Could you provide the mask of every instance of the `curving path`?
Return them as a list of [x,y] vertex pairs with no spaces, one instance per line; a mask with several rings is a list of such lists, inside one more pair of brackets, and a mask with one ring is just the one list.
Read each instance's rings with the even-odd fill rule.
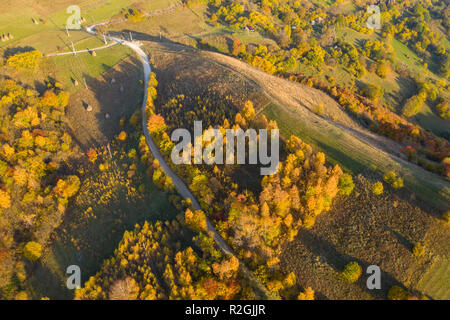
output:
[[[147,54],[141,49],[139,43],[124,40],[114,37],[106,36],[106,38],[118,44],[126,45],[134,51],[138,56],[143,66],[144,72],[144,92],[143,103],[141,108],[142,114],[142,125],[147,144],[155,159],[157,159],[164,172],[171,178],[176,189],[183,198],[190,198],[193,208],[197,210],[202,210],[200,205],[189,189],[182,180],[172,169],[167,163],[165,159],[162,155],[158,147],[150,135],[147,126],[145,113],[147,97],[148,80],[151,72],[151,68]],[[248,268],[240,261],[239,263],[241,270],[250,282],[250,284],[258,294],[267,299],[273,299],[275,298]],[[232,250],[214,227],[207,217],[207,232],[212,235],[219,248],[226,254],[236,256]],[[95,26],[109,24],[115,22],[105,22],[103,23],[94,25],[87,28],[86,32],[96,36]],[[170,11],[175,9],[171,8]]]
[[49,57],[65,55],[69,55],[77,53],[89,52],[96,51],[104,49],[109,48],[118,44],[120,44],[116,42],[113,42],[109,44],[104,46],[90,49],[86,49],[77,51],[67,52],[57,53],[45,55],[45,57]]

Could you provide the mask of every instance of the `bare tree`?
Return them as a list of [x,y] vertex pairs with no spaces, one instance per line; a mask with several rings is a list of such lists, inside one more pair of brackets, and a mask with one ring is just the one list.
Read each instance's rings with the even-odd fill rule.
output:
[[111,286],[109,292],[109,300],[136,300],[139,294],[139,288],[135,280],[129,276],[124,279],[120,279],[115,281]]

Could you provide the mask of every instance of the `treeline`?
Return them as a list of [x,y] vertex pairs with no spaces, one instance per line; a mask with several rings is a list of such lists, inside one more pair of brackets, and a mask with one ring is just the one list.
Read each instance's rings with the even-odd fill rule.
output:
[[[448,53],[442,43],[442,35],[431,31],[426,22],[430,20],[430,10],[438,17],[442,17],[442,22],[448,34],[448,7],[440,12],[429,5],[391,2],[388,4],[380,3],[383,22],[382,40],[366,40],[358,47],[336,38],[333,32],[335,26],[345,25],[363,33],[370,33],[374,31],[363,27],[368,17],[365,7],[350,15],[335,15],[318,7],[313,6],[308,2],[289,1],[285,3],[267,0],[245,5],[232,1],[210,0],[209,5],[212,13],[210,17],[212,22],[225,24],[237,30],[255,30],[277,41],[278,46],[253,45],[245,45],[238,39],[234,39],[230,53],[270,74],[276,74],[314,86],[329,93],[347,110],[365,123],[371,129],[400,143],[404,146],[403,150],[410,161],[417,163],[428,170],[449,178],[450,172],[449,164],[450,146],[448,141],[422,129],[420,126],[402,118],[377,103],[383,96],[384,92],[379,86],[372,84],[363,85],[359,93],[369,98],[372,102],[358,95],[354,88],[341,88],[335,84],[335,79],[329,75],[327,84],[322,81],[306,77],[298,71],[299,64],[312,66],[319,72],[326,65],[333,67],[339,65],[347,69],[353,77],[359,78],[368,71],[376,73],[380,78],[386,78],[394,67],[394,51],[388,40],[395,36],[410,46],[414,45],[423,60],[433,60],[443,68],[443,81],[422,80],[402,65],[394,68],[404,77],[414,80],[417,84],[417,93],[403,103],[402,114],[409,117],[418,113],[425,102],[436,105],[437,115],[445,119],[449,112],[445,81],[448,70]],[[434,3],[442,7],[442,0]]]
[[339,104],[353,115],[366,124],[369,129],[377,133],[387,137],[399,143],[405,147],[400,150],[405,153],[409,161],[419,164],[426,170],[437,173],[443,176],[447,179],[450,178],[450,166],[448,165],[450,154],[450,144],[446,139],[438,137],[432,133],[386,109],[378,104],[367,99],[344,88],[337,86],[330,86],[325,82],[312,77],[302,77],[289,76],[290,80],[297,81],[324,91],[331,95]]
[[236,258],[223,256],[220,251],[215,247],[213,239],[202,239],[202,250],[192,248],[193,243],[188,240],[193,236],[191,232],[175,220],[171,222],[158,222],[151,224],[145,222],[142,226],[136,225],[134,231],[126,232],[113,257],[107,260],[103,265],[101,271],[87,281],[82,289],[76,290],[75,299],[108,299],[127,300],[140,299],[144,300],[167,299],[185,299],[189,300],[208,299],[251,299],[256,297],[250,288],[243,286],[238,276],[239,270],[239,263]]
[[[67,169],[67,161],[74,153],[71,136],[65,132],[65,108],[68,103],[69,96],[58,82],[47,81],[45,93],[41,94],[31,88],[22,85],[12,80],[1,79],[0,84],[0,297],[11,298],[9,294],[16,291],[26,279],[27,275],[25,268],[27,261],[34,261],[40,258],[42,251],[52,232],[60,223],[69,201],[78,191],[81,180]],[[8,59],[8,64],[14,63],[20,64],[24,54],[13,60]],[[25,63],[29,68],[34,69],[34,64]]]
[[[127,156],[140,159],[141,163],[147,167],[147,173],[152,179],[155,185],[169,194],[169,200],[180,212],[176,220],[151,223],[145,222],[142,226],[137,225],[133,231],[126,231],[112,258],[105,261],[100,271],[89,279],[75,294],[75,299],[141,299],[145,300],[164,299],[254,299],[258,297],[248,285],[240,271],[238,259],[232,256],[226,256],[216,245],[212,237],[205,232],[206,222],[204,212],[192,210],[189,200],[183,200],[175,192],[172,181],[164,172],[149,150],[146,139],[142,132],[140,111],[138,110],[129,118],[129,122],[137,131],[133,133],[124,130],[118,134],[117,140],[124,142],[137,138],[138,142],[137,150],[131,150]],[[150,76],[150,84],[147,105],[151,109],[156,92],[157,81],[153,72]],[[95,162],[98,156],[97,150],[91,149],[86,153],[91,162]],[[125,125],[125,119],[120,123]]]

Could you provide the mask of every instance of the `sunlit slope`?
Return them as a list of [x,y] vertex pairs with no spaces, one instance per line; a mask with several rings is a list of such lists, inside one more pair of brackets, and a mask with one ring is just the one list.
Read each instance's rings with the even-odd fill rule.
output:
[[[447,209],[449,205],[450,184],[440,177],[406,161],[399,152],[401,146],[390,140],[375,134],[364,128],[355,121],[328,95],[316,89],[270,75],[234,58],[217,53],[193,50],[179,44],[152,42],[147,49],[155,61],[155,66],[167,83],[174,87],[184,87],[188,85],[212,87],[226,87],[230,95],[245,96],[255,101],[257,112],[265,114],[268,119],[276,119],[285,138],[294,133],[318,149],[323,150],[331,161],[339,163],[346,169],[356,173],[368,168],[383,174],[393,169],[404,178],[405,186],[429,203],[442,209]],[[318,105],[323,105],[323,111],[320,115],[315,111]]]

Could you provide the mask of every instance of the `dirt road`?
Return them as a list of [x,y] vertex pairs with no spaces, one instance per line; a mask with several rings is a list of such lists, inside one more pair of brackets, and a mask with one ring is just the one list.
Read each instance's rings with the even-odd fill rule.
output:
[[[147,126],[145,112],[147,97],[148,81],[151,69],[148,57],[137,42],[128,41],[113,37],[107,36],[106,38],[110,40],[129,47],[136,53],[143,66],[144,74],[144,92],[143,103],[141,108],[142,114],[142,125],[147,144],[155,159],[157,159],[164,172],[172,179],[175,188],[184,199],[190,198],[193,208],[197,210],[202,210],[200,205],[189,189],[182,180],[171,168],[167,163],[156,144],[150,135]],[[265,299],[273,299],[275,298],[248,268],[240,261],[240,268],[258,294]],[[228,255],[232,255],[236,257],[235,253],[234,253],[214,227],[207,217],[207,231],[214,239],[216,243],[223,252]],[[95,28],[98,25],[94,25],[87,28],[86,31],[92,35],[96,35]]]

